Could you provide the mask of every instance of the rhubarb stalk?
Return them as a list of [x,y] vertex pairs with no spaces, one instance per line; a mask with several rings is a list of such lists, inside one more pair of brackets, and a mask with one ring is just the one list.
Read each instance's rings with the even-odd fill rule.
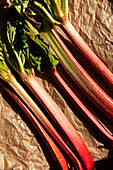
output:
[[[5,45],[0,40],[0,78],[2,79],[9,84],[16,93],[26,105],[34,114],[38,119],[39,121],[54,140],[65,153],[72,162],[74,167],[79,169],[82,170],[82,166],[78,159],[70,149],[67,145],[62,139],[60,136],[51,124],[43,113],[40,109],[32,99],[23,88],[17,81],[11,72],[6,63],[4,57],[5,59],[4,52],[4,48],[6,52],[7,51]],[[91,164],[90,166],[92,166],[91,169],[93,169],[93,166],[95,166]],[[86,163],[87,165],[87,162]]]
[[63,42],[60,38],[55,30],[56,29],[51,29],[51,31],[41,33],[43,34],[43,35],[48,41],[50,45],[58,57],[60,62],[63,67],[73,80],[81,89],[89,98],[95,105],[105,113],[107,117],[109,117],[112,121],[113,119],[113,99],[104,92],[98,85],[88,74],[77,61],[73,56],[69,50],[67,48]]
[[76,48],[81,54],[91,65],[100,75],[103,79],[109,86],[109,88],[110,86],[112,90],[113,88],[113,74],[110,70],[101,60],[91,49],[85,42],[83,39],[78,33],[73,26],[69,20],[67,20],[62,26],[65,31],[66,33],[67,31],[68,38],[69,36],[71,40]]
[[[27,4],[26,6],[26,1],[23,1],[22,4],[18,1],[12,0],[12,2],[14,6],[19,13],[21,15],[26,18],[28,17],[26,16],[32,16],[36,21],[40,20],[41,24],[41,26],[39,29],[40,32],[43,36],[49,43],[53,50],[56,54],[61,64],[70,76],[90,99],[95,103],[97,107],[99,107],[112,121],[113,119],[113,99],[108,96],[95,82],[82,67],[77,61],[65,45],[59,36],[55,29],[55,24],[60,25],[65,25],[66,28],[66,22],[68,26],[68,24],[66,16],[68,15],[64,14],[66,15],[63,14],[63,9],[64,9],[62,5],[66,5],[66,9],[67,7],[67,1],[61,1],[61,4],[59,0],[48,1],[44,1],[44,0],[41,2],[37,0],[36,1],[32,1],[28,2],[27,0]],[[107,68],[103,70],[108,70],[108,72],[106,72],[106,79],[110,80],[109,84],[113,84],[113,75]],[[41,20],[40,18],[39,20],[40,16],[39,14],[41,14]],[[67,10],[64,12],[66,13]],[[104,71],[103,72],[102,74],[104,74]],[[70,28],[69,25],[68,28]],[[25,8],[22,7],[24,6]]]
[[63,155],[57,146],[50,137],[41,125],[33,115],[30,111],[24,104],[14,93],[1,83],[0,85],[4,88],[7,92],[14,100],[19,106],[27,116],[30,120],[40,135],[44,141],[51,153],[54,159],[58,165],[60,169],[64,170],[68,170],[67,162],[66,161]]
[[52,77],[52,78],[58,86],[64,93],[73,105],[76,107],[89,123],[99,134],[105,140],[111,144],[113,144],[113,136],[110,132],[106,130],[104,126],[103,127],[90,111],[80,100],[70,88],[65,82],[62,78],[58,72],[56,67],[54,67],[51,72],[52,73],[48,75],[51,77]]
[[[75,46],[81,53],[84,58],[88,60],[88,61],[93,67],[102,77],[105,82],[113,89],[113,74],[108,68],[99,58],[89,47],[77,32],[71,23],[68,18],[68,1],[64,0],[60,1],[58,0],[48,1],[44,1],[44,0],[41,2],[38,0],[34,0],[36,1],[29,1],[31,2],[26,1],[30,4],[30,9],[37,13],[41,13],[41,15],[47,19],[52,25],[58,25],[66,32],[68,36]],[[22,5],[17,2],[17,6],[14,0],[12,0],[13,3],[16,9],[19,10],[18,5],[20,6]],[[25,10],[19,11],[19,13],[26,13],[28,7],[29,10],[29,8],[26,4]],[[24,5],[24,2],[23,3]]]
[[[30,54],[29,49],[30,48],[27,43],[27,39],[23,26],[21,30],[21,27],[22,23],[20,22],[16,22],[11,18],[12,19],[12,23],[8,21],[7,35],[8,39],[8,46],[12,55],[7,55],[6,51],[4,51],[6,55],[7,60],[9,63],[20,76],[23,81],[35,95],[40,102],[44,107],[55,122],[59,128],[63,133],[70,146],[78,156],[83,165],[85,169],[93,169],[94,167],[94,163],[91,155],[88,150],[86,146],[77,132],[70,122],[58,106],[51,97],[46,91],[40,84],[37,80],[35,75],[34,74],[33,68],[29,58],[31,55],[33,60],[33,54]],[[41,47],[43,46],[43,50],[47,52],[46,44],[42,44],[44,43],[41,38],[42,37],[38,36],[39,40],[40,41],[38,41]],[[52,54],[48,53],[47,54],[49,55],[50,59],[49,58],[50,62],[52,59],[52,63],[56,64],[58,60],[53,59],[53,58]],[[19,26],[18,28],[16,27]],[[15,64],[13,63],[16,62]]]
[[[85,117],[92,126],[93,124],[94,129],[96,129],[102,137],[104,137],[108,142],[112,144],[113,143],[113,139],[112,134],[107,131],[98,121],[93,115],[85,106],[73,92],[70,88],[61,77],[58,73],[57,68],[56,70],[57,65],[56,68],[54,65],[54,68],[47,74],[46,75],[52,76],[52,77],[55,81],[56,82],[58,83],[59,87],[60,88],[62,89],[70,100],[80,111]],[[31,47],[32,47],[32,51],[35,53],[34,56],[36,55],[38,50],[37,51],[38,47],[38,39],[36,38],[37,32],[36,30],[35,32],[33,28],[32,30],[32,25],[29,25],[30,29],[30,32],[28,33],[29,37],[33,40]],[[40,70],[37,68],[39,71],[42,71],[42,69]],[[47,62],[45,58],[45,63]],[[33,30],[34,32],[34,37],[33,34]],[[46,59],[46,56],[45,57]]]

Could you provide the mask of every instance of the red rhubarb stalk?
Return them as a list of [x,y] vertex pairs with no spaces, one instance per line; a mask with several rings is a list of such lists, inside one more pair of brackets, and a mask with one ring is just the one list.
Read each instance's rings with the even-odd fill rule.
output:
[[[73,164],[76,169],[79,168],[81,170],[82,170],[82,168],[81,164],[77,158],[74,154],[65,143],[52,125],[48,120],[41,110],[40,109],[33,100],[28,94],[25,90],[17,81],[13,74],[12,74],[5,61],[5,59],[4,52],[7,56],[8,53],[5,44],[4,45],[2,41],[0,41],[0,78],[2,79],[9,84],[16,93],[26,105],[38,119],[38,120],[43,126],[50,135],[54,140],[62,149],[66,154],[70,160],[71,160]],[[90,166],[88,162],[88,164],[93,170],[93,161],[90,163],[92,163]],[[83,142],[83,148],[81,148],[88,152],[87,149],[85,149],[84,144]],[[87,166],[87,162],[86,160],[86,164]],[[76,130],[75,131],[76,133]]]
[[111,144],[113,144],[113,135],[102,126],[99,122],[88,109],[75,94],[65,82],[59,74],[56,67],[55,66],[52,70],[52,72],[53,73],[49,74],[53,79],[58,86],[64,93],[68,98],[70,101],[80,112],[86,119],[90,124],[99,134],[101,136],[108,142]]
[[41,124],[46,130],[58,145],[65,153],[72,162],[75,169],[79,169],[82,170],[82,166],[78,159],[77,158],[74,154],[62,139],[60,136],[51,124],[43,113],[40,109],[32,99],[27,93],[24,89],[17,81],[10,71],[5,62],[2,56],[0,56],[1,57],[0,66],[0,78],[1,78],[11,86],[12,88],[21,99],[26,105],[34,114],[38,119],[38,120]]
[[[65,26],[65,30],[66,29],[70,31],[72,27],[70,23],[68,22],[67,13],[68,2],[65,0],[60,2],[59,0],[54,0],[51,2],[49,1],[47,2],[43,0],[41,1],[35,0],[37,1],[28,1],[26,5],[26,1],[22,3],[18,2],[14,2],[16,1],[14,0],[12,2],[19,14],[24,17],[30,16],[34,17],[35,20],[35,17],[37,22],[39,15],[36,15],[40,13],[42,16],[40,23],[42,19],[41,29],[39,30],[49,43],[50,44],[57,55],[58,59],[59,58],[62,65],[71,77],[87,95],[96,105],[98,107],[102,109],[109,118],[113,120],[113,99],[110,98],[95,82],[80,65],[71,53],[67,48],[57,33],[55,29],[55,24]],[[106,77],[109,81],[110,79],[111,84],[113,84],[113,77],[112,72],[110,75],[109,69],[107,74]],[[76,34],[78,41],[79,42],[79,38],[79,34]],[[84,54],[86,50],[86,54],[87,52],[86,47],[84,47]],[[23,9],[23,5],[27,6]],[[107,68],[105,69],[103,67],[103,71],[104,70],[107,70]],[[80,49],[82,48],[82,43],[81,44]],[[51,35],[51,31],[52,33],[54,35]],[[104,75],[104,71],[103,72],[102,74]],[[27,12],[27,8],[29,9]],[[80,45],[79,44],[78,42],[78,46]],[[82,42],[81,40],[80,38],[81,43]],[[71,33],[73,32],[72,30]]]
[[[59,58],[59,60],[61,64],[73,80],[81,89],[92,101],[92,102],[96,104],[97,108],[98,106],[100,110],[101,108],[102,110],[106,115],[107,116],[112,120],[113,120],[113,99],[108,96],[98,85],[88,74],[77,61],[71,53],[67,48],[55,30],[56,29],[51,29],[51,32],[44,32],[43,35],[48,41],[52,48]],[[53,35],[51,33],[52,31]]]
[[[58,127],[64,135],[64,136],[69,143],[70,146],[72,147],[82,163],[84,168],[87,169],[93,169],[94,167],[94,163],[91,155],[83,141],[75,129],[67,118],[62,111],[47,92],[41,85],[36,78],[32,64],[30,58],[31,60],[30,56],[32,56],[32,59],[36,60],[37,58],[34,59],[33,55],[30,51],[30,45],[26,42],[28,41],[26,33],[23,28],[20,31],[21,26],[19,21],[17,23],[19,27],[14,26],[14,22],[12,25],[12,22],[8,22],[7,31],[7,36],[9,44],[8,43],[9,48],[9,51],[13,53],[9,54],[7,53],[9,52],[4,51],[8,62],[15,70],[19,75],[22,80],[29,88],[34,94],[46,110],[57,125]],[[53,56],[49,51],[48,52],[47,46],[42,39],[39,34],[37,36],[37,32],[35,29],[35,31],[29,35],[32,37],[36,36],[35,37],[35,41],[37,41],[38,45],[42,47],[38,52],[42,51],[44,52],[39,55],[42,56],[46,51],[46,56],[48,53],[51,58],[48,60],[53,60]],[[45,63],[45,67],[48,67],[47,63]],[[20,46],[17,45],[20,44]],[[36,39],[39,38],[38,40]],[[56,64],[56,59],[55,62]]]
[[111,88],[112,90],[113,88],[113,74],[109,69],[101,60],[91,49],[85,42],[83,39],[78,33],[70,22],[69,20],[66,20],[62,26],[61,26],[65,32],[67,32],[68,37],[69,37],[76,48],[82,55],[92,66],[100,75],[100,77],[101,75],[103,79]]
[[2,84],[1,85],[14,100],[24,112],[26,115],[30,120],[40,135],[44,141],[51,153],[53,157],[58,165],[60,169],[64,170],[68,170],[67,162],[66,161],[63,155],[59,149],[47,133],[41,125],[33,115],[30,111],[14,93]]
[[[27,105],[36,116],[39,120],[41,123],[51,135],[59,144],[60,142],[61,147],[63,147],[66,151],[69,156],[70,155],[72,154],[71,159],[73,162],[75,167],[81,167],[81,165],[76,157],[72,153],[70,154],[71,151],[67,151],[68,150],[64,143],[63,143],[62,139],[55,130],[53,126],[52,126],[48,120],[42,112],[37,106],[33,100],[28,96],[30,95],[25,94],[25,92],[23,88],[19,85],[19,82],[18,85],[16,81],[14,84],[14,79],[13,81],[13,85],[12,83],[9,83],[9,84],[22,99]],[[67,137],[73,138],[73,136],[72,134],[75,133],[75,147],[77,147],[76,143],[78,143],[78,148],[76,149],[80,149],[77,151],[81,153],[78,154],[82,154],[81,156],[82,158],[83,156],[82,161],[86,162],[83,164],[86,164],[86,168],[87,166],[91,166],[92,169],[94,165],[93,165],[92,161],[93,161],[91,156],[85,145],[82,141],[80,137],[76,131],[75,128],[71,133],[71,136]],[[62,121],[63,127],[64,128],[69,128],[68,131],[71,130],[69,126],[70,124],[65,127],[65,123],[64,125],[63,123],[65,120],[63,116],[59,114],[59,119]],[[89,161],[87,162],[86,158],[84,158],[83,154],[83,150],[84,151]],[[43,100],[46,99],[46,95],[44,92],[43,96]],[[52,103],[47,107],[50,107],[50,111],[52,106],[52,104],[54,103]],[[40,88],[37,90],[41,91],[42,89]],[[36,88],[38,87],[34,86],[35,89],[38,89]],[[36,86],[37,84],[35,80]],[[55,123],[57,123],[56,120]],[[68,120],[67,124],[69,122]],[[59,129],[62,130],[62,128]],[[72,140],[71,138],[70,140]],[[33,80],[34,82],[34,79]],[[15,84],[16,83],[16,86]],[[45,101],[46,103],[46,100]],[[54,109],[55,111],[55,108]]]
[[83,165],[85,169],[93,169],[94,167],[94,163],[92,158],[86,146],[77,132],[70,122],[59,107],[58,106],[51,97],[46,91],[40,84],[34,74],[34,76],[29,75],[31,76],[27,76],[27,81],[25,81],[26,84],[29,88],[35,95],[37,98],[41,103],[47,111],[59,128],[62,132],[64,136],[69,143],[69,145],[78,156]]
[[[41,2],[34,1],[32,2],[31,0],[30,4],[31,10],[32,10],[36,13],[37,10],[38,12],[40,7],[40,11],[43,18],[42,29],[41,33],[49,43],[49,44],[52,48],[60,60],[60,61],[62,65],[71,77],[87,95],[96,105],[98,107],[112,120],[113,120],[113,99],[108,96],[87,73],[81,66],[74,57],[65,45],[59,36],[56,30],[55,29],[55,24],[62,25],[68,30],[68,28],[71,33],[73,33],[73,29],[71,32],[72,25],[68,22],[68,18],[66,18],[66,14],[64,15],[62,10],[65,10],[64,6],[66,5],[67,7],[67,1],[64,1],[60,3],[57,1],[53,0],[53,2],[49,4],[50,3],[45,2],[45,4]],[[103,71],[103,75],[107,74],[106,77],[111,83],[109,84],[113,84],[113,75],[105,65],[105,68],[103,63],[102,65],[98,67],[104,67],[101,70]],[[84,48],[84,52],[85,50],[87,55],[88,51],[85,49],[89,49],[88,47],[86,48],[87,44]],[[76,38],[77,38],[79,42],[79,34],[76,34]],[[52,13],[48,10],[51,9],[53,13],[52,12],[53,15],[50,14]],[[80,50],[81,49],[83,45],[81,43]],[[97,62],[101,63],[102,62],[97,60]],[[42,11],[42,9],[45,15],[43,15]],[[44,17],[48,19],[45,21]],[[17,5],[16,7],[15,5],[16,9],[18,9]],[[80,42],[82,42],[82,41],[80,38]],[[108,70],[106,71],[104,73],[104,70]],[[93,64],[97,64],[98,66],[98,63]],[[51,24],[48,23],[50,22]],[[79,47],[79,43],[78,43],[78,44]]]
[[[59,1],[60,0],[47,1],[47,2],[43,0],[41,1],[35,0],[28,2],[29,5],[28,6],[32,12],[31,11],[30,16],[33,11],[33,15],[37,15],[37,13],[40,13],[43,17],[44,18],[53,25],[59,25],[67,34],[70,39],[74,44],[76,48],[80,51],[84,58],[86,58],[91,64],[98,72],[102,77],[104,81],[106,81],[113,90],[113,74],[103,62],[97,56],[88,46],[75,29],[72,25],[68,18],[68,2],[67,0],[63,0]],[[12,0],[17,11],[22,15],[23,13],[27,13],[26,11],[27,11],[22,8],[20,3],[15,3],[15,0]],[[29,10],[28,9],[28,14],[29,14]],[[24,2],[23,3],[24,5]],[[39,15],[38,16],[39,18]],[[36,19],[36,16],[35,17]]]

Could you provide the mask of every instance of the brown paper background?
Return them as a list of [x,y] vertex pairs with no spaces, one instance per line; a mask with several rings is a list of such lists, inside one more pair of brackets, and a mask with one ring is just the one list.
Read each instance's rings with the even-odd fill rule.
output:
[[[0,170],[36,170],[42,170],[55,169],[55,163],[50,153],[37,132],[28,119],[21,110],[2,88],[0,86]],[[113,71],[113,5],[112,1],[108,0],[69,0],[69,18],[76,29],[83,38],[87,43],[93,50],[108,66],[111,71]],[[87,122],[77,111],[71,104],[61,91],[57,87],[54,83],[43,77],[44,78],[38,78],[44,87],[52,97],[57,103],[64,113],[72,123],[75,128],[78,132],[88,148],[95,162],[96,161],[108,157],[113,154],[111,146],[110,149],[106,143],[100,138]],[[90,70],[90,67],[85,66],[85,61],[81,59],[77,53],[77,58],[84,66],[87,71],[89,71],[96,81],[100,83],[98,79],[97,74]],[[113,97],[113,95],[108,86],[101,83],[104,87],[107,92]],[[105,121],[106,124],[112,128],[111,122]],[[74,53],[75,49],[71,47],[72,52]],[[70,47],[70,43],[66,40],[66,41]],[[3,11],[0,9],[1,13]]]

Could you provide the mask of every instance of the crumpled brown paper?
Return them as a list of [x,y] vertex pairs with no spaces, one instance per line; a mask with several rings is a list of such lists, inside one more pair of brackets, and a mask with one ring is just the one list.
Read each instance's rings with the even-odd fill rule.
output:
[[[25,115],[6,92],[0,86],[0,170],[36,170],[40,170],[55,169],[55,163],[49,151],[40,136],[31,123]],[[69,18],[76,29],[86,42],[92,49],[108,66],[111,71],[113,71],[113,5],[112,0],[95,0],[97,1],[89,0],[69,0]],[[56,102],[63,111],[64,113],[72,123],[75,128],[78,132],[85,143],[95,161],[100,160],[104,158],[109,157],[109,155],[113,155],[112,148],[107,147],[95,131],[91,127],[84,118],[82,118],[74,107],[70,104],[66,98],[56,86],[50,81],[43,78],[39,78],[41,82],[44,87]],[[93,74],[94,78],[98,82],[96,75],[97,74]],[[110,93],[108,88],[106,85],[105,89]],[[85,67],[90,73],[89,68]],[[72,52],[74,52],[74,48],[72,48]],[[81,63],[83,64],[86,62],[82,61]],[[80,60],[79,56],[77,60]],[[113,125],[107,125],[111,127]]]

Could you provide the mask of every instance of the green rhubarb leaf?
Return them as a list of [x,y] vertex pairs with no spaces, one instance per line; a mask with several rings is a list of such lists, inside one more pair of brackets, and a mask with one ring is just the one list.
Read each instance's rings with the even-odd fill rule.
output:
[[[30,58],[32,65],[33,65],[38,68],[36,69],[41,72],[47,73],[54,67],[52,66],[56,66],[59,62],[58,59],[56,59],[54,55],[46,48],[42,47],[44,48],[40,48],[40,46],[35,42],[37,41],[33,42],[32,42],[30,46],[31,47],[30,52]],[[39,40],[39,37],[38,38]]]
[[49,46],[43,39],[42,35],[40,35],[36,28],[32,26],[32,24],[25,20],[25,22],[23,21],[15,14],[15,15],[8,17],[7,24],[7,31],[8,45],[11,55],[7,57],[7,60],[14,69],[20,74],[24,72],[25,72],[28,74],[30,74],[30,69],[34,67],[36,67],[38,71],[43,72],[48,72],[55,66],[59,63],[58,59],[52,54],[49,48]]
[[[51,16],[52,16],[54,20],[59,21],[61,20],[63,13],[67,18],[68,14],[68,0],[34,0],[37,2],[41,4],[42,4],[43,8],[47,9],[47,10]],[[41,6],[40,4],[40,8],[42,8]]]
[[[45,9],[49,10],[48,11],[55,20],[58,20],[58,13],[56,12],[58,12],[57,8],[57,4],[58,4],[60,9],[60,4],[59,0],[56,1],[52,0],[53,1],[49,0],[45,0],[39,1],[41,0],[36,0],[36,2],[38,2],[42,4],[45,8]],[[46,5],[45,6],[45,4],[46,4]]]
[[49,12],[50,10],[51,16],[52,14],[52,9],[51,11],[52,6],[52,2],[49,0],[37,0],[35,1],[43,5],[43,7],[45,7]]
[[52,52],[50,50],[49,45],[45,42],[43,38],[33,26],[27,22],[27,26],[25,27],[29,27],[26,29],[30,31],[28,32],[27,33],[30,39],[29,40],[30,57],[31,64],[34,66],[36,66],[38,71],[47,73],[48,72],[54,67],[52,66],[56,66],[59,62],[58,58],[56,58],[56,56],[52,54]]
[[10,81],[11,72],[6,63],[5,59],[5,55],[9,55],[7,51],[6,45],[0,40],[0,78],[7,82]]
[[35,16],[34,15],[40,14],[47,19],[50,23],[54,24],[57,23],[55,24],[60,24],[60,22],[62,18],[62,10],[61,6],[62,8],[61,1],[59,0],[11,0],[11,1],[13,4],[15,8],[18,12],[19,14],[25,18],[27,17],[33,19],[31,18]]
[[7,22],[7,35],[9,51],[10,51],[11,55],[7,57],[7,61],[8,61],[15,71],[17,71],[20,75],[22,72],[26,72],[28,74],[30,73],[30,69],[29,56],[29,47],[27,43],[28,38],[27,37],[25,30],[24,31],[22,22],[14,17],[10,16],[12,17],[8,17]]
[[34,9],[35,11],[39,11],[39,13],[40,13],[45,17],[46,15],[46,17],[52,24],[56,23],[54,24],[61,24],[68,16],[68,0],[34,0],[30,8]]
[[55,24],[60,24],[60,23],[57,19],[57,17],[56,19],[52,10],[49,5],[48,5],[43,1],[39,2],[41,1],[35,0],[37,1],[32,1],[32,4],[30,1],[30,5],[28,11],[26,11],[26,15],[27,13],[29,16],[29,9],[31,11],[32,10],[33,15],[30,14],[29,18],[30,17],[32,17],[30,16],[34,17],[34,12],[35,14],[35,20],[39,14],[40,14],[50,22],[50,23],[54,24],[57,23]]
[[23,15],[28,7],[29,3],[29,0],[11,0],[11,1],[16,9],[19,13],[19,14]]

